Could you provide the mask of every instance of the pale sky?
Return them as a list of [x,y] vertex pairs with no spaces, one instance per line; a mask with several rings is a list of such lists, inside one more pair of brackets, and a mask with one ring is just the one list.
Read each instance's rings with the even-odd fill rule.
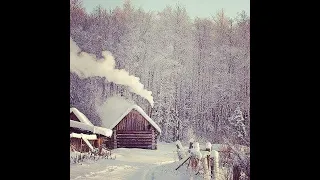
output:
[[[218,10],[224,9],[225,14],[230,17],[236,17],[237,13],[243,10],[250,16],[250,0],[131,0],[132,4],[137,8],[142,7],[146,11],[161,11],[168,5],[174,7],[178,2],[185,7],[187,11],[189,16],[193,18],[197,16],[198,17],[202,18],[206,17],[210,17],[215,14]],[[91,12],[99,3],[103,7],[107,9],[113,9],[117,6],[123,7],[122,6],[125,0],[83,0],[83,4],[87,12]]]

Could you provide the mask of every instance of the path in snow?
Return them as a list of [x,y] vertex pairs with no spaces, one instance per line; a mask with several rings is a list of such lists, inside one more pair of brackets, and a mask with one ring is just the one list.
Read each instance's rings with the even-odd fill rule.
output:
[[136,180],[167,179],[182,179],[181,175],[177,174],[180,172],[174,170],[176,166],[177,157],[175,144],[171,143],[158,143],[158,150],[131,149],[121,148],[113,150],[113,155],[116,155],[116,160],[104,159],[99,160],[95,162],[84,162],[81,164],[70,164],[70,180],[82,180],[86,179],[103,180]]

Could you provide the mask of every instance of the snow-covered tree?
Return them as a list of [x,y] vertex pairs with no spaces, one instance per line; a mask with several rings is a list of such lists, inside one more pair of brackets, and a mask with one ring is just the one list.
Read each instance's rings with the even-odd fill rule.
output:
[[246,138],[247,134],[246,129],[244,124],[244,120],[242,112],[240,109],[239,105],[235,110],[234,112],[228,120],[230,124],[232,133],[228,135],[233,136],[237,139],[240,139],[240,141],[244,140]]

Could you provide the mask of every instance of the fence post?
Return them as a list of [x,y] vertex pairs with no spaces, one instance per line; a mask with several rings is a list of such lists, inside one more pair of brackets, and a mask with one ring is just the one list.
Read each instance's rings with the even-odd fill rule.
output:
[[206,168],[208,175],[207,175],[209,179],[210,179],[212,175],[212,171],[211,164],[212,164],[211,160],[210,156],[211,158],[211,150],[212,146],[210,142],[207,142],[206,145],[206,151],[208,152],[206,157],[205,157],[207,162],[206,163]]
[[82,151],[82,138],[80,138],[80,154]]
[[220,174],[219,169],[219,155],[218,151],[212,150],[211,153],[213,161],[211,165],[211,169],[212,175],[214,180],[220,179],[219,176],[220,176],[219,172]]
[[210,172],[208,166],[208,160],[207,156],[208,158],[208,154],[206,157],[202,158],[203,167],[204,171],[204,180],[210,180],[211,178]]
[[198,142],[195,142],[193,148],[193,152],[191,154],[193,155],[194,159],[194,166],[193,166],[196,171],[199,169],[200,165],[200,160],[202,159],[202,155],[200,151],[200,147]]

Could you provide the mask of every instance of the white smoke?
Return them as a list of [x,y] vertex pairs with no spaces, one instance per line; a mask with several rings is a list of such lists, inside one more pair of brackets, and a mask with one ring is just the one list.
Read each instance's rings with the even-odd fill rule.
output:
[[115,69],[115,61],[111,53],[107,51],[103,51],[101,55],[105,58],[97,59],[95,55],[89,54],[85,52],[81,52],[80,48],[76,44],[70,37],[70,71],[75,73],[80,76],[78,77],[85,78],[98,76],[101,77],[106,77],[106,80],[113,83],[128,86],[130,91],[134,93],[139,95],[147,100],[153,108],[154,103],[151,91],[144,89],[144,85],[141,83],[139,78],[129,74],[128,72],[123,69]]

